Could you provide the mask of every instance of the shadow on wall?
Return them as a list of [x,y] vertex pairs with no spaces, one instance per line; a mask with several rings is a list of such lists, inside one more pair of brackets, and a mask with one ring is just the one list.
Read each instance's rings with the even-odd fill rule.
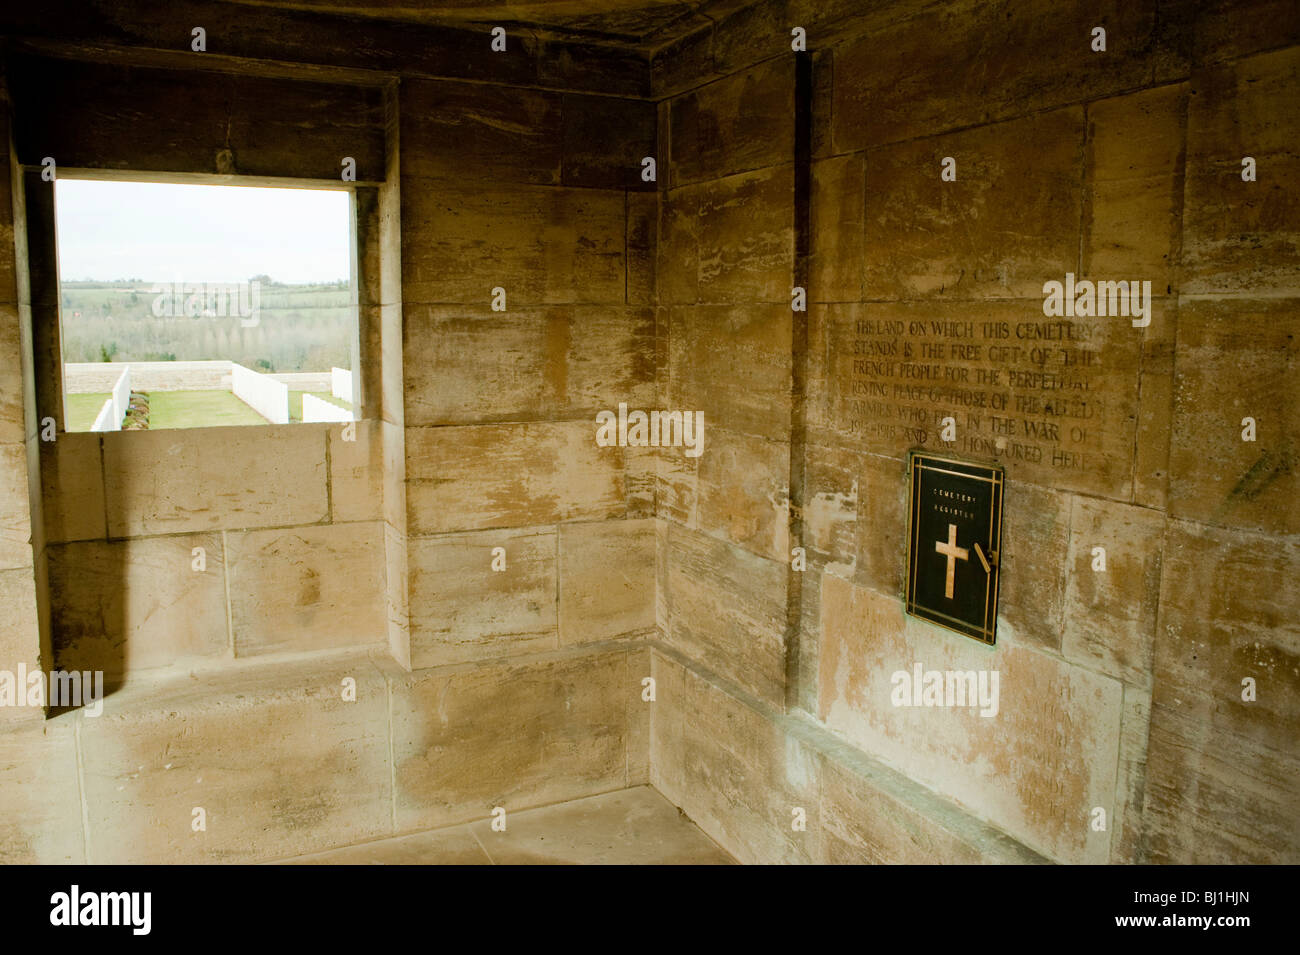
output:
[[[118,690],[133,672],[224,654],[228,650],[222,534],[218,532],[123,536],[124,515],[108,513],[104,491],[104,444],[139,435],[59,433],[57,441],[42,446],[49,583],[50,629],[54,671],[81,675],[80,684],[102,685],[105,696]],[[156,482],[143,460],[138,468],[126,467],[113,481]],[[65,702],[52,713],[78,707]]]

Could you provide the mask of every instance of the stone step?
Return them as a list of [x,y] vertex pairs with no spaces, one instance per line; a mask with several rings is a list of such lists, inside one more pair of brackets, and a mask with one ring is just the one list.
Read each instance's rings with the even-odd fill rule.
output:
[[506,815],[503,829],[494,827],[492,819],[336,849],[286,860],[283,864],[410,865],[648,864],[653,865],[734,864],[734,860],[660,793],[648,786],[641,786]]

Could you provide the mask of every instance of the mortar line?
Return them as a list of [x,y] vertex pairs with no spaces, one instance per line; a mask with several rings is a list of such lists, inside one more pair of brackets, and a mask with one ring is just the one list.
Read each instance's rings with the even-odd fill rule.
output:
[[392,688],[390,680],[387,674],[383,674],[386,694],[387,710],[387,739],[388,759],[390,770],[390,810],[391,828],[393,835],[397,835],[396,790],[396,779],[394,758],[392,717],[393,713]]
[[105,540],[111,540],[108,498],[104,440],[101,434],[97,441],[101,474],[100,497],[104,505],[105,519],[104,523],[105,533]]
[[228,637],[228,647],[232,660],[235,656],[235,645],[233,633],[233,617],[230,590],[230,569],[227,542],[227,531],[223,528],[221,532],[223,577],[225,597],[225,607]]
[[[812,64],[809,54],[799,52],[795,59],[794,93],[793,222],[794,240],[793,285],[803,288],[806,297],[810,276],[811,231],[810,227],[812,102]],[[804,311],[791,311],[790,374],[790,435],[787,474],[787,548],[802,547],[806,441],[807,437],[806,398],[808,331],[808,316],[806,302]],[[786,618],[784,632],[784,699],[786,708],[798,702],[802,688],[802,600],[803,572],[795,570],[788,552],[783,558],[786,562]]]
[[327,499],[327,507],[326,524],[333,524],[332,488],[331,445],[330,437],[332,429],[327,428],[324,433],[325,452],[324,456],[325,472],[324,476]]
[[561,626],[561,583],[560,576],[561,572],[560,539],[562,528],[560,524],[556,524],[554,535],[554,571],[555,587],[554,591],[556,614],[555,641],[554,646],[557,650],[562,648],[563,644],[560,630]]
[[470,833],[488,860],[490,865],[497,865],[480,836],[478,834],[473,823],[469,823],[467,827]]
[[82,829],[83,859],[85,865],[91,865],[90,844],[90,833],[88,807],[86,791],[81,728],[84,717],[79,712],[74,722],[74,748],[76,761]]

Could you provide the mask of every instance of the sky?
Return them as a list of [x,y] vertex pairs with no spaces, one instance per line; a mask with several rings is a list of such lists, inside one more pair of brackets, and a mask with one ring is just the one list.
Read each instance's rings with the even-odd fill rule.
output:
[[276,281],[291,284],[330,282],[349,279],[349,193],[344,190],[299,189],[62,179],[56,180],[57,237],[61,280],[70,281],[138,278],[146,282],[241,282],[263,273]]

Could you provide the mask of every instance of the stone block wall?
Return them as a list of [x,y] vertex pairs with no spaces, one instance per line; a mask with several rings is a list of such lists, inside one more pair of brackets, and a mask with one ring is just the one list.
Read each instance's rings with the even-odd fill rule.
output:
[[[655,539],[649,471],[619,448],[595,447],[595,412],[624,402],[647,407],[654,389],[653,185],[641,182],[641,158],[654,155],[654,106],[601,93],[487,85],[427,75],[366,77],[359,87],[323,82],[301,91],[288,78],[183,72],[169,62],[143,69],[17,57],[8,64],[26,101],[48,79],[61,114],[26,118],[13,137],[29,166],[51,150],[68,166],[206,173],[227,149],[241,175],[337,178],[337,154],[357,156],[363,418],[349,434],[339,425],[297,425],[100,435],[66,434],[14,450],[15,467],[38,466],[34,496],[14,472],[12,606],[32,605],[6,622],[31,666],[105,670],[112,689],[101,716],[8,709],[36,722],[7,740],[5,806],[15,806],[0,854],[19,861],[253,861],[454,823],[648,782],[649,704],[640,699],[654,626]],[[129,136],[74,136],[95,117],[126,117],[121,91],[89,97],[85,90],[127,82],[136,105],[189,104],[168,126],[142,125]],[[15,391],[3,391],[15,414],[57,405],[58,385],[22,362],[14,336]],[[29,768],[57,747],[85,777],[66,799],[49,801],[45,791],[70,777]],[[261,139],[259,118],[297,124],[301,159],[271,148],[288,134]],[[203,806],[210,824],[202,835],[191,829],[191,809]],[[32,513],[52,529],[33,551]],[[32,569],[35,553],[51,565],[48,588]],[[324,763],[336,781],[323,790],[312,777]],[[356,679],[356,703],[341,698],[340,680]],[[53,647],[40,654],[40,623],[53,630]],[[39,176],[27,174],[26,192],[44,197]],[[36,341],[57,356],[57,333]],[[505,309],[492,310],[494,287],[503,289]],[[10,257],[26,263],[18,234]],[[38,622],[40,592],[50,604]]]
[[418,668],[518,655],[654,632],[654,536],[651,493],[645,466],[625,448],[596,445],[595,415],[621,404],[648,409],[654,396],[655,313],[650,299],[654,185],[641,181],[642,158],[655,156],[654,107],[643,101],[580,93],[484,86],[451,80],[411,78],[399,88],[405,447],[411,665]]
[[[17,103],[39,90],[48,109],[5,113],[8,196],[0,207],[0,581],[4,665],[101,667],[129,678],[96,718],[79,712],[9,727],[0,737],[3,858],[27,861],[246,861],[275,858],[650,782],[743,862],[1292,862],[1300,860],[1295,746],[1300,653],[1294,391],[1299,19],[1273,0],[1087,5],[762,0],[718,7],[702,27],[643,58],[526,35],[495,60],[454,34],[376,24],[367,45],[305,13],[276,15],[293,30],[228,29],[213,69],[181,70],[155,20],[84,25],[18,11],[18,33],[152,50],[142,61],[5,64]],[[336,178],[340,155],[358,158],[362,416],[352,443],[334,426],[37,437],[58,386],[34,370],[57,354],[55,277],[42,267],[44,192],[28,167],[52,150],[74,166]],[[918,446],[1005,465],[1007,482],[999,645],[990,649],[903,615],[906,451]],[[1000,713],[892,707],[890,674],[924,667],[999,671]],[[705,452],[597,445],[595,414],[627,407],[704,412]],[[1151,282],[1149,325],[1123,317],[1048,319],[1043,283],[1076,280]],[[117,123],[114,135],[88,133],[87,108]],[[217,823],[196,839],[190,814],[201,805]],[[791,28],[807,30],[808,53],[791,51]],[[311,83],[285,80],[307,62]]]
[[[1300,20],[1268,3],[1060,5],[886,3],[865,12],[840,4],[758,2],[656,52],[651,67],[670,172],[662,187],[658,277],[664,401],[704,410],[711,441],[699,463],[660,459],[655,500],[660,547],[658,670],[672,674],[654,714],[652,778],[730,850],[750,860],[916,857],[890,836],[896,822],[848,828],[832,799],[878,797],[867,781],[845,789],[791,745],[764,747],[764,771],[723,772],[677,721],[701,705],[680,680],[749,703],[711,736],[743,762],[753,758],[754,714],[766,705],[904,775],[1047,858],[1065,862],[1276,862],[1300,860],[1300,802],[1294,785],[1298,656],[1294,382],[1295,223]],[[993,649],[904,616],[906,452],[915,446],[1006,466],[999,642]],[[891,673],[926,668],[1000,671],[1002,705],[996,719],[951,709],[902,710],[891,705]],[[1149,280],[1150,324],[1136,328],[1127,316],[1054,320],[1044,315],[1044,282]],[[810,117],[811,199],[801,210],[791,174],[797,109]],[[808,215],[807,315],[789,307],[800,264],[792,229]],[[812,81],[798,105],[791,28],[806,28]],[[920,843],[937,845],[936,816],[919,812]],[[807,548],[808,571],[787,575],[793,546]],[[791,833],[791,806],[809,810],[808,833]],[[731,800],[754,810],[728,818],[717,807]],[[1268,173],[1242,181],[1243,156]],[[940,421],[953,417],[957,439],[941,441]],[[1257,420],[1256,441],[1241,440],[1246,416]],[[1095,547],[1107,550],[1106,571],[1094,571]],[[1106,29],[1106,51],[1093,50],[1096,26]],[[1259,696],[1242,700],[1246,677]]]

